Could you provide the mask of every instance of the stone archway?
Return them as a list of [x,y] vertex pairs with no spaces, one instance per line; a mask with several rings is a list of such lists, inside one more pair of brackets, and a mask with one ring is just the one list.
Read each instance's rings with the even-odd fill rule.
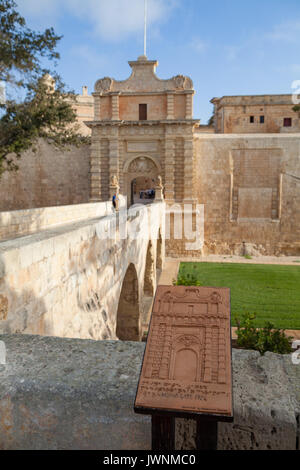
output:
[[144,295],[147,297],[152,297],[154,296],[155,288],[155,263],[153,251],[153,246],[151,241],[149,241],[146,258],[146,262],[144,278]]
[[134,265],[130,264],[126,272],[123,282],[118,306],[117,315],[116,335],[120,340],[129,341],[139,341],[140,339],[139,297],[138,292],[138,281],[136,269]]
[[156,284],[156,267],[154,251],[153,245],[151,239],[148,244],[146,257],[146,261],[144,275],[144,282],[143,295],[141,301],[141,328],[143,333],[148,331],[149,323],[151,315],[153,300],[155,294]]
[[155,181],[160,174],[161,176],[161,168],[158,162],[151,157],[147,156],[138,156],[126,162],[124,166],[124,188],[126,192],[125,194],[127,197],[128,205],[130,205],[134,202],[133,197],[134,180],[145,178],[148,182],[152,180]]
[[131,187],[131,204],[148,204],[154,201],[155,196],[155,192],[156,180],[154,177],[138,176],[132,180]]

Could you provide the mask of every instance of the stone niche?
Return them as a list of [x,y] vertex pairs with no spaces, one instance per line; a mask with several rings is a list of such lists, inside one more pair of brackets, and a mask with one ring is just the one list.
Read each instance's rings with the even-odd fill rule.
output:
[[270,218],[271,213],[272,209],[272,188],[239,188],[238,193],[238,199],[239,203],[238,210],[238,218]]
[[257,149],[235,149],[231,151],[231,220],[246,219],[279,219],[280,196],[280,167],[282,156],[282,149]]

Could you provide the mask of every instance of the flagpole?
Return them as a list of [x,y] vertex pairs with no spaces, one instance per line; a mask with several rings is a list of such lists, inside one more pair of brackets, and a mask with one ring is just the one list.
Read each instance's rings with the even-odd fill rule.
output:
[[144,56],[146,56],[147,50],[147,0],[144,0]]

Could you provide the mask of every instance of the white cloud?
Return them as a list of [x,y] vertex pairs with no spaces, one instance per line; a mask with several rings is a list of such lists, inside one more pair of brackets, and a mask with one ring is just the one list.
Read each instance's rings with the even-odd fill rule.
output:
[[292,21],[288,21],[274,27],[272,31],[266,34],[266,38],[273,41],[277,41],[289,43],[299,43],[300,39],[300,20],[296,20]]
[[108,58],[100,53],[94,49],[89,45],[83,44],[83,45],[72,48],[70,52],[73,56],[80,60],[81,58],[89,67],[98,69],[99,67],[103,68],[108,66],[109,62]]
[[225,54],[226,59],[229,61],[236,61],[242,49],[242,46],[240,45],[238,46],[224,46]]
[[225,45],[223,46],[224,56],[228,62],[235,62],[240,60],[244,57],[251,57],[262,63],[266,59],[267,52],[270,47],[274,48],[274,42],[281,43],[285,45],[289,44],[291,46],[300,44],[300,21],[297,20],[293,21],[287,21],[279,25],[275,26],[265,33],[259,34],[258,32],[252,33],[250,37],[245,41],[238,43],[240,44]]
[[[49,24],[49,15],[51,19],[59,17],[64,14],[68,14],[71,21],[71,15],[86,21],[92,26],[92,32],[104,39],[111,41],[118,41],[131,34],[142,31],[144,22],[144,0],[64,0],[62,3],[61,0],[19,0],[19,7],[21,12],[25,18],[29,16],[39,20],[44,24],[45,19]],[[161,23],[167,19],[180,0],[148,0],[148,24]]]
[[[81,18],[86,17],[93,25],[94,32],[107,40],[111,40],[116,41],[127,35],[141,31],[144,23],[144,0],[87,0],[83,3],[82,0],[67,0],[68,4],[74,8],[74,14]],[[176,4],[175,0],[148,0],[148,24],[160,22],[166,19]]]
[[201,53],[205,52],[208,46],[206,42],[199,38],[194,38],[192,42],[191,41],[191,46],[196,52]]
[[61,13],[60,9],[61,3],[57,0],[17,0],[18,7],[18,11],[24,16],[27,22],[30,20],[37,24],[40,28],[40,29],[54,25],[54,23]]

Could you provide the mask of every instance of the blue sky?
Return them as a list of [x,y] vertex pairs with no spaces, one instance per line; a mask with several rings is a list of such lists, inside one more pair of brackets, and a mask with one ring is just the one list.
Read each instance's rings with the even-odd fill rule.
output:
[[[211,98],[224,95],[292,93],[291,85],[294,80],[300,80],[300,0],[216,0],[209,2],[205,0],[148,0],[149,19],[147,58],[159,60],[157,73],[160,78],[167,78],[179,74],[189,75],[193,80],[196,92],[194,104],[194,118],[200,118],[204,125],[212,113]],[[19,11],[24,15],[29,26],[41,30],[52,25],[56,32],[64,36],[58,47],[61,57],[57,70],[70,88],[80,93],[82,85],[88,85],[90,93],[97,79],[107,75],[119,80],[127,78],[131,73],[127,60],[134,60],[143,53],[143,16],[144,0],[17,0]]]

